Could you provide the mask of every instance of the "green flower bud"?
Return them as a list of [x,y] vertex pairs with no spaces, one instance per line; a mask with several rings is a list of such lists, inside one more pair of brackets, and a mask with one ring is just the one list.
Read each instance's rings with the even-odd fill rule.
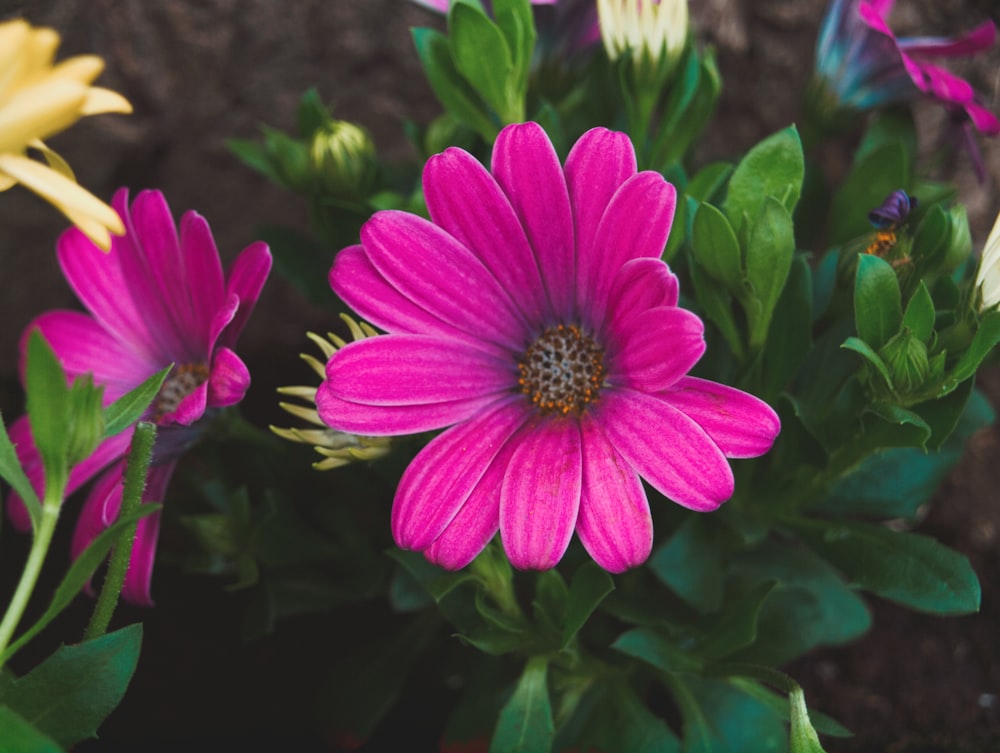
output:
[[370,190],[375,177],[377,162],[375,146],[369,134],[362,128],[350,122],[333,120],[315,132],[310,147],[310,161],[315,184],[321,193],[340,198],[364,198]]
[[924,343],[905,329],[888,341],[878,353],[887,365],[895,388],[902,395],[910,394],[920,389],[927,381],[930,371],[927,348]]

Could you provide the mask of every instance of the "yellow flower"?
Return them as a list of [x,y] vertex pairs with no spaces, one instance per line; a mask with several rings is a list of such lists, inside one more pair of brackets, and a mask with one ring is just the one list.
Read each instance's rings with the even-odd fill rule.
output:
[[628,51],[639,64],[656,64],[666,62],[671,65],[679,58],[686,44],[688,28],[688,0],[597,0],[601,36],[610,59],[615,60]]
[[[21,19],[0,23],[0,192],[19,183],[43,197],[61,211],[97,244],[107,251],[111,242],[109,232],[122,235],[125,227],[115,211],[78,185],[67,163],[44,144],[43,139],[66,129],[82,117],[109,112],[130,113],[131,107],[127,100],[115,92],[90,85],[103,69],[103,60],[93,55],[78,56],[53,64],[60,37],[53,29],[33,26]],[[40,152],[48,165],[27,157],[28,148]]]
[[980,290],[981,296],[980,311],[995,307],[1000,301],[1000,216],[999,214],[984,246],[981,257],[975,283],[975,287]]
[[[292,386],[278,389],[278,393],[296,397],[312,405],[306,406],[284,402],[278,404],[282,409],[320,428],[293,428],[287,429],[271,426],[271,431],[284,439],[313,445],[315,450],[325,459],[312,464],[318,470],[328,470],[346,465],[355,461],[375,460],[388,454],[390,450],[390,437],[364,437],[331,429],[320,419],[315,407],[316,387]],[[346,344],[345,340],[328,333],[329,341],[313,333],[306,334],[321,349],[324,358],[323,362],[309,354],[301,353],[301,357],[323,380],[325,377],[325,363],[335,351]],[[351,317],[342,314],[341,318],[347,325],[355,341],[378,334],[369,324],[355,322]]]

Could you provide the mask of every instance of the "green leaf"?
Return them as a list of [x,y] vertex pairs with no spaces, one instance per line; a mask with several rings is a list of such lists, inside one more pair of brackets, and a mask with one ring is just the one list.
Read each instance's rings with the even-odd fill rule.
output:
[[297,126],[300,137],[307,141],[311,141],[315,133],[326,125],[330,120],[330,113],[320,97],[318,91],[315,87],[311,87],[302,94],[297,110]]
[[515,76],[514,61],[511,50],[501,29],[481,10],[466,2],[458,2],[451,5],[448,16],[448,23],[451,55],[456,69],[505,122],[514,122],[520,119],[514,108],[514,93],[510,86]]
[[960,615],[978,611],[981,595],[979,582],[967,558],[924,535],[896,532],[882,526],[855,522],[797,521],[791,525],[816,551],[844,573],[856,586],[916,610],[940,615]]
[[517,88],[517,98],[522,101],[527,84],[536,38],[533,14],[529,0],[494,0],[492,5],[494,17],[497,25],[503,34],[512,53],[514,73],[511,81]]
[[547,660],[542,657],[534,657],[529,660],[513,694],[501,710],[489,749],[489,753],[549,753],[554,737],[554,725],[547,684]]
[[138,421],[157,395],[173,364],[148,378],[141,384],[118,399],[104,409],[105,433],[106,437],[114,436]]
[[253,140],[237,139],[231,139],[225,142],[229,149],[238,159],[251,168],[262,174],[277,185],[284,185],[284,179],[273,162],[268,151],[262,143]]
[[809,714],[801,687],[797,687],[789,693],[789,701],[791,712],[790,749],[789,753],[825,753],[819,741],[818,736],[809,718]]
[[695,650],[701,656],[708,660],[716,660],[726,657],[756,641],[758,617],[762,607],[775,585],[774,580],[757,584],[733,603],[727,605],[722,614],[715,618],[712,631],[699,642]]
[[979,323],[978,327],[968,348],[963,354],[949,375],[945,387],[945,391],[953,390],[962,382],[974,375],[980,364],[984,359],[1000,341],[1000,311],[995,310],[988,313]]
[[743,274],[740,248],[735,233],[725,215],[718,209],[710,204],[701,203],[693,220],[692,247],[696,261],[701,264],[709,275],[726,286],[735,295],[743,289]]
[[123,531],[135,525],[137,521],[161,509],[160,505],[145,504],[141,507],[137,514],[117,521],[99,534],[73,562],[55,591],[48,607],[38,620],[15,641],[9,645],[0,657],[0,663],[4,663],[43,629],[70,604],[91,578]]
[[681,649],[663,632],[654,628],[641,627],[630,630],[621,635],[611,644],[611,648],[642,661],[659,670],[670,673],[699,672],[702,665],[699,658]]
[[[754,681],[738,677],[731,677],[729,681],[731,685],[765,705],[784,719],[790,721],[792,717],[790,705],[788,696],[778,694]],[[813,711],[809,713],[814,727],[820,733],[836,737],[853,737],[852,732],[832,718],[819,712]]]
[[732,298],[724,286],[705,274],[701,267],[693,262],[687,265],[697,301],[704,314],[720,331],[729,347],[738,358],[742,358],[744,350],[741,336],[733,315],[732,306]]
[[[861,161],[877,149],[887,144],[901,145],[909,164],[913,164],[917,156],[917,137],[915,124],[911,108],[904,106],[896,106],[878,110],[873,116],[863,136],[855,155],[855,161]],[[919,193],[921,205],[925,202],[925,194]]]
[[810,267],[804,255],[797,255],[794,259],[782,293],[777,302],[768,334],[763,363],[763,396],[775,395],[785,388],[796,375],[812,344],[812,287]]
[[70,443],[70,434],[67,430],[67,424],[70,414],[70,396],[66,375],[54,352],[39,330],[34,329],[28,340],[25,385],[27,393],[27,410],[34,442],[43,463],[48,488],[63,490],[68,474],[68,450]]
[[[692,677],[684,677],[688,697],[685,701],[675,691],[674,696],[684,715],[685,723],[685,753],[697,750],[715,753],[746,753],[751,750],[755,753],[783,753],[787,748],[787,733],[783,719],[768,706],[734,688],[725,680],[702,680]],[[688,732],[689,721],[699,718],[696,734],[693,738]],[[691,713],[696,707],[697,717]]]
[[[722,605],[724,577],[723,567],[727,550],[721,529],[702,515],[689,515],[666,542],[653,553],[647,564],[655,576],[689,604],[702,613],[716,612]],[[691,562],[698,562],[698,567],[692,567]]]
[[930,339],[935,324],[935,312],[934,303],[926,286],[921,279],[916,291],[911,298],[903,315],[902,326],[907,329],[921,341],[926,342]]
[[768,196],[762,200],[762,207],[750,226],[746,255],[746,276],[752,288],[751,306],[744,302],[750,330],[749,342],[752,348],[761,348],[765,343],[773,312],[788,277],[795,254],[794,228],[791,216],[786,206],[776,198]]
[[32,524],[32,528],[36,530],[42,513],[41,503],[30,482],[25,474],[3,421],[0,415],[0,475],[20,496],[24,502]]
[[888,367],[876,351],[863,340],[855,337],[848,337],[842,345],[843,348],[857,353],[863,357],[869,365],[873,367],[882,377],[887,388],[892,388],[893,382]]
[[726,162],[714,162],[703,167],[691,178],[684,192],[687,197],[695,200],[700,203],[705,202],[713,203],[732,174],[735,167],[730,163]]
[[751,149],[737,166],[730,180],[727,195],[723,207],[732,224],[738,229],[745,216],[753,219],[760,213],[768,196],[777,200],[790,216],[797,203],[804,175],[804,160],[800,137],[793,125],[766,138]]
[[0,749],[5,753],[64,753],[64,749],[49,737],[38,730],[15,711],[5,706],[0,706]]
[[947,253],[951,234],[951,222],[949,214],[939,205],[934,205],[929,208],[926,215],[919,224],[914,234],[910,255],[916,259],[921,270],[928,269],[936,271],[942,267]]
[[570,583],[567,614],[560,647],[565,648],[575,636],[606,596],[614,590],[615,586],[613,579],[605,570],[591,561],[587,561],[576,570]]
[[899,331],[902,321],[901,295],[898,279],[891,265],[879,257],[868,254],[862,254],[858,258],[854,297],[855,322],[858,336],[874,349],[878,350],[894,335]]
[[447,37],[436,30],[425,28],[414,28],[412,33],[417,53],[433,91],[446,109],[460,122],[470,127],[486,140],[492,143],[498,131],[497,125],[485,111],[481,98],[459,72],[452,57],[450,45]]
[[82,644],[61,647],[29,673],[15,681],[13,690],[5,696],[5,702],[28,722],[63,746],[69,746],[96,735],[98,727],[120,702],[135,670],[141,645],[142,629],[141,624],[134,624]]

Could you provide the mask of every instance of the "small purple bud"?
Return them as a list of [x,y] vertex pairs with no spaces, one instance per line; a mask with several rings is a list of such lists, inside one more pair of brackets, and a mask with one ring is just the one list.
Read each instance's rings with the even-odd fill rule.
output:
[[916,207],[918,202],[917,197],[908,195],[905,191],[900,189],[895,191],[887,197],[879,207],[869,212],[868,219],[875,228],[880,229],[895,228],[902,224],[907,218],[910,212]]

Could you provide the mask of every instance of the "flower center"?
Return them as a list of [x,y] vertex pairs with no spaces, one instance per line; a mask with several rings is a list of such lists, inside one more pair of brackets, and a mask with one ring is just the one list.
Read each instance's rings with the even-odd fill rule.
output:
[[209,375],[209,368],[203,364],[181,364],[173,369],[166,379],[153,403],[153,412],[155,420],[159,420],[164,416],[175,411],[184,399],[208,379]]
[[604,378],[604,350],[576,325],[559,325],[547,328],[532,344],[518,363],[519,377],[518,381],[522,392],[528,396],[544,415],[552,412],[581,414],[588,403],[596,399]]

